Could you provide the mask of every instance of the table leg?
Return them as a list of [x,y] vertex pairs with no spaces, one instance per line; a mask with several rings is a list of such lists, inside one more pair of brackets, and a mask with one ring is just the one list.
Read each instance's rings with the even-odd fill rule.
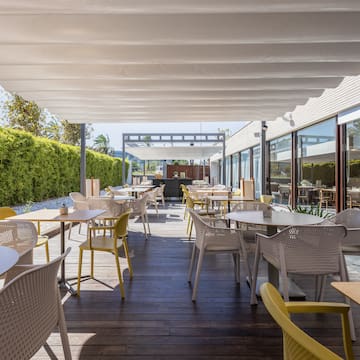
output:
[[[71,286],[69,282],[66,281],[65,276],[65,258],[64,260],[61,264],[61,276],[59,280],[59,285],[61,289],[65,289],[67,291],[72,295],[77,295],[77,293],[75,289]],[[61,221],[63,222],[60,222],[60,231],[61,251],[62,255],[65,251],[65,222]]]

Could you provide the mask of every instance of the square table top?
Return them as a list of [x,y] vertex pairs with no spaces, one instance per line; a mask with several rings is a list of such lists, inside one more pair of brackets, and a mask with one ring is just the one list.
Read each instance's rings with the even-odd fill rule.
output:
[[79,210],[69,211],[68,215],[60,215],[59,209],[42,209],[9,217],[6,219],[10,220],[14,219],[15,220],[40,221],[44,221],[51,222],[51,221],[58,222],[74,222],[87,221],[91,220],[104,213],[106,211],[101,209],[97,210]]
[[356,281],[350,281],[348,282],[331,282],[331,286],[332,286],[341,293],[358,304],[360,304],[360,282]]

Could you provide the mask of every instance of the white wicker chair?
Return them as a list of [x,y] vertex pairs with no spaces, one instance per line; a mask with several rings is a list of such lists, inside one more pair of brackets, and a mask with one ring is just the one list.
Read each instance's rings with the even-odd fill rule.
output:
[[[279,270],[283,293],[285,301],[289,301],[289,295],[288,274],[293,273],[305,275],[314,275],[320,277],[325,280],[327,275],[338,274],[343,282],[346,278],[345,267],[341,249],[341,241],[345,237],[346,231],[345,227],[340,225],[315,225],[311,226],[300,226],[288,227],[273,236],[268,236],[260,234],[256,234],[256,238],[257,242],[255,256],[251,292],[251,304],[257,304],[256,293],[256,287],[260,257],[261,256],[274,267]],[[315,297],[317,301],[322,301],[324,284],[322,284],[319,290],[316,286]]]
[[[19,255],[19,259],[18,264],[33,264],[33,249],[36,245],[38,236],[37,231],[35,226],[32,222],[17,220],[2,220],[0,223],[0,245],[5,246],[12,248],[17,251]],[[15,268],[11,268],[5,275],[5,283],[9,282],[13,278],[18,274],[18,270]]]
[[147,204],[149,204],[154,205],[156,212],[157,215],[158,213],[158,208],[157,195],[157,191],[156,189],[152,189],[152,190],[147,192]]
[[[148,235],[151,235],[150,229],[147,212],[147,205],[146,207],[147,201],[147,193],[145,193],[142,197],[135,200],[129,203],[130,207],[132,211],[131,213],[131,217],[139,216],[141,219],[143,224],[145,239],[148,239]],[[148,231],[146,228],[146,223],[147,225]]]
[[43,346],[55,327],[59,327],[64,353],[64,358],[67,360],[71,359],[71,355],[66,326],[57,280],[57,275],[60,263],[71,249],[68,249],[64,254],[51,262],[44,265],[27,265],[20,266],[24,271],[0,290],[0,316],[1,320],[0,333],[0,338],[1,360],[15,360],[30,359]]
[[[82,193],[78,192],[72,192],[68,194],[73,203],[73,206],[75,210],[88,210],[89,208],[89,206],[86,202],[86,198]],[[69,240],[70,239],[72,227],[73,223],[71,221],[70,224],[68,235]],[[79,225],[79,229],[78,231],[80,235],[81,229],[81,222]]]
[[[204,255],[209,252],[214,253],[229,253],[234,255],[235,269],[235,278],[238,283],[240,280],[240,256],[242,253],[246,267],[247,274],[251,279],[251,272],[247,257],[247,251],[245,245],[241,239],[239,230],[231,229],[224,226],[213,226],[214,219],[208,219],[209,221],[197,214],[195,210],[189,209],[190,216],[191,216],[195,226],[196,237],[193,248],[188,275],[188,281],[191,282],[196,255],[198,253],[197,265],[192,294],[192,301],[196,301],[197,292]],[[225,223],[220,220],[223,225]]]
[[[342,240],[342,250],[344,255],[360,255],[360,209],[356,208],[350,208],[337,213],[332,220],[336,224],[340,224],[345,226],[347,230],[346,236]],[[345,266],[347,280],[349,280],[349,275]]]
[[164,193],[166,184],[161,184],[160,186],[155,188],[156,192],[156,196],[157,200],[160,200],[162,204],[163,207],[165,207],[165,200]]

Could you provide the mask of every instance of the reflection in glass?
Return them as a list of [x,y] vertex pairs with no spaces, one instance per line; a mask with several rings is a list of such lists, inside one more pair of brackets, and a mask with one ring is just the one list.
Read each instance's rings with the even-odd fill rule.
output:
[[249,149],[241,152],[240,157],[241,155],[241,178],[248,179],[250,179],[250,151]]
[[257,146],[253,148],[253,175],[255,183],[255,196],[257,199],[260,198],[261,192],[261,177],[262,175],[261,170],[260,151],[260,146]]
[[346,207],[360,207],[360,119],[346,124],[346,170],[345,174],[346,178]]
[[291,134],[278,138],[270,141],[270,193],[272,194],[274,202],[285,204],[289,204],[290,197],[289,196],[290,192],[291,172]]
[[320,204],[320,208],[335,208],[335,172],[336,130],[336,120],[333,118],[320,123],[306,128],[297,133],[297,194],[296,199],[298,205],[305,205]]
[[229,157],[226,157],[226,170],[225,168],[226,174],[226,183],[225,185],[229,187],[231,182],[231,156],[227,156]]
[[233,189],[235,188],[239,188],[239,154],[234,154],[232,157],[232,185]]

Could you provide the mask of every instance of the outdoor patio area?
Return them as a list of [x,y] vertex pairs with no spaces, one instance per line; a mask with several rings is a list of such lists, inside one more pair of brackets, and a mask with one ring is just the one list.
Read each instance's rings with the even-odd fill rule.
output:
[[[153,208],[148,209],[151,237],[145,241],[141,220],[129,220],[129,246],[132,257],[134,276],[131,282],[126,269],[124,273],[126,300],[121,300],[113,255],[95,252],[95,276],[99,281],[87,280],[82,283],[80,297],[63,293],[64,308],[73,359],[171,359],[278,359],[282,358],[282,337],[280,329],[274,322],[261,302],[256,306],[250,306],[250,290],[246,282],[244,267],[242,266],[240,287],[235,282],[231,255],[210,255],[205,257],[196,303],[191,302],[191,287],[186,280],[192,245],[186,234],[187,220],[184,220],[184,204],[167,201],[165,210],[160,206],[158,216]],[[313,336],[334,351],[343,356],[340,317],[329,315],[298,315],[294,318]],[[66,246],[71,246],[72,250],[66,261],[66,277],[77,277],[78,255],[78,246],[85,238],[86,231],[83,225],[79,236],[77,227],[73,227],[70,240],[66,239]],[[50,358],[64,358],[59,333],[53,333],[48,340]],[[296,281],[312,299],[314,279],[295,277]],[[325,300],[343,302],[343,298],[327,283]],[[50,252],[52,259],[60,253],[60,241],[57,235],[50,240]],[[353,304],[354,320],[359,338],[360,306]],[[34,249],[36,263],[45,262],[44,248]],[[90,270],[90,256],[86,252],[84,259],[83,273],[88,274]],[[33,359],[48,359],[49,355],[43,347]],[[359,340],[353,343],[355,356],[360,356]],[[356,261],[350,269],[352,278],[357,278]]]

